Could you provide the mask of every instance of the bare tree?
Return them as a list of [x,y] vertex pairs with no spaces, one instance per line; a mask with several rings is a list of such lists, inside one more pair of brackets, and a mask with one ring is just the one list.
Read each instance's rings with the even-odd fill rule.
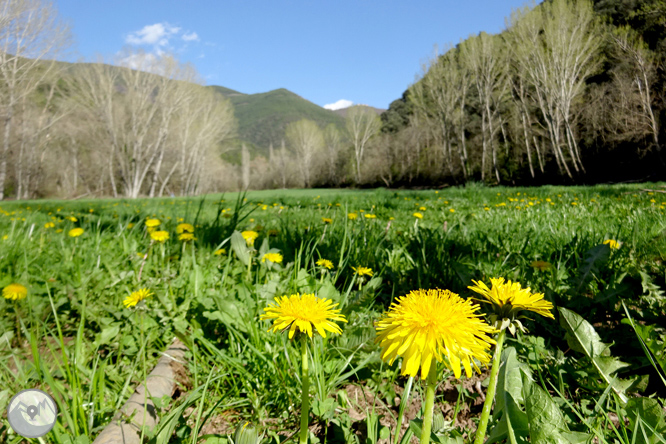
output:
[[[575,172],[585,172],[574,132],[575,107],[583,93],[586,79],[594,73],[600,62],[598,52],[601,40],[591,4],[587,1],[554,0],[543,4],[537,9],[531,11],[527,8],[514,11],[510,19],[509,46],[513,47],[513,56],[518,67],[518,75],[522,75],[533,89],[539,109],[546,126],[555,158],[561,171],[574,178],[569,163],[573,166]],[[567,147],[568,159],[564,154],[562,146]]]
[[60,67],[55,61],[55,56],[69,44],[69,29],[58,19],[56,10],[50,3],[40,0],[0,0],[0,111],[3,121],[3,143],[0,158],[0,199],[4,199],[4,193],[15,112],[18,106],[43,83],[44,79]]
[[294,150],[297,156],[302,177],[306,188],[311,186],[315,164],[314,161],[318,153],[320,153],[324,146],[324,139],[322,131],[316,123],[307,119],[303,119],[291,123],[286,127],[285,136],[290,145]]
[[342,135],[338,128],[333,124],[328,124],[325,129],[323,134],[326,150],[325,162],[327,167],[328,175],[328,181],[333,184],[339,183],[338,173],[338,162],[343,144]]
[[460,47],[462,61],[467,67],[472,76],[480,102],[482,137],[482,144],[483,148],[482,155],[481,178],[485,180],[486,159],[490,154],[493,169],[497,182],[501,182],[497,157],[497,145],[495,141],[495,137],[500,127],[498,119],[502,103],[506,98],[508,82],[506,63],[506,52],[502,42],[499,37],[493,37],[483,32],[476,36],[472,36],[462,43]]
[[360,184],[361,178],[360,172],[365,149],[369,140],[378,133],[381,126],[381,121],[376,113],[370,108],[363,106],[354,106],[349,109],[346,116],[346,127],[353,145],[355,157],[355,168],[356,182]]
[[628,132],[643,131],[650,134],[654,147],[660,152],[659,133],[659,125],[654,110],[655,102],[653,90],[656,79],[656,65],[653,54],[649,50],[639,35],[635,34],[630,28],[619,28],[610,35],[618,53],[618,57],[628,62],[628,66],[623,74],[619,69],[613,72],[615,91],[623,96],[619,103],[621,109],[614,109],[613,113],[622,113],[627,116],[632,116],[631,124],[625,128]]

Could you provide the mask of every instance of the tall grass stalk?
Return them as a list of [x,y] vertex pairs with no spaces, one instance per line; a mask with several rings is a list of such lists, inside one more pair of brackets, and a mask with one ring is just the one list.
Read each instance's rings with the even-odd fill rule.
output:
[[302,395],[301,416],[299,442],[301,444],[306,444],[308,436],[308,426],[309,404],[309,370],[307,350],[307,338],[305,334],[301,334],[301,339],[302,376]]

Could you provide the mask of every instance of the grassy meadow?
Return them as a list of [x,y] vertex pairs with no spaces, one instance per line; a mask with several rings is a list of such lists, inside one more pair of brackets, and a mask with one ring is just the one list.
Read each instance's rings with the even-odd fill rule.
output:
[[[435,190],[278,190],[188,198],[120,200],[0,202],[0,288],[10,288],[0,300],[0,442],[90,443],[144,379],[176,336],[188,346],[187,363],[175,399],[156,400],[160,422],[156,429],[143,431],[147,443],[210,443],[255,442],[250,435],[255,432],[267,443],[297,442],[301,423],[303,345],[260,317],[278,297],[300,293],[333,300],[346,322],[336,322],[343,333],[308,338],[309,386],[308,443],[396,443],[420,442],[428,388],[425,379],[401,375],[401,357],[391,365],[382,359],[375,326],[396,299],[418,289],[447,289],[467,300],[480,297],[467,287],[501,277],[521,284],[553,304],[552,319],[525,310],[520,321],[525,329],[507,333],[485,442],[592,443],[666,443],[666,322],[666,184],[635,184],[618,186],[517,188],[473,186]],[[488,389],[491,363],[457,379],[445,358],[433,371],[437,381],[430,442],[463,443],[474,441]],[[25,439],[14,434],[4,413],[12,396],[25,388],[42,388],[58,403],[59,419],[53,430],[41,439]],[[492,305],[479,302],[482,317],[491,322]],[[253,245],[240,233],[257,232]]]

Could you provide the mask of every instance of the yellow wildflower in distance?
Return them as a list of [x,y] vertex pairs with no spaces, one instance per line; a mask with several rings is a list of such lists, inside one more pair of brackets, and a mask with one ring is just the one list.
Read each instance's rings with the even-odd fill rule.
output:
[[611,239],[608,239],[604,241],[603,244],[608,244],[611,249],[619,249],[620,247],[620,243],[615,240]]
[[545,271],[551,269],[553,264],[549,264],[551,263],[544,261],[538,260],[530,263],[530,266],[541,271]]
[[322,217],[322,222],[326,224],[331,224],[333,219],[329,218]]
[[423,214],[419,213],[420,212],[416,212],[412,214],[414,215],[413,216],[419,219],[422,219],[423,218]]
[[353,220],[357,219],[358,215],[357,213],[348,213],[348,219]]
[[261,260],[261,262],[265,262],[267,260],[274,263],[282,263],[283,259],[283,255],[282,255],[278,253],[268,253],[264,254]]
[[183,232],[183,233],[179,235],[178,239],[181,241],[186,242],[195,240],[197,239],[193,236],[195,235],[190,232]]
[[69,220],[72,222],[77,222],[78,220],[77,218],[72,216],[69,216],[65,218]]
[[488,288],[485,283],[478,281],[471,281],[476,285],[467,288],[485,297],[485,302],[491,303],[494,307],[496,312],[500,317],[500,319],[506,318],[513,319],[521,310],[529,310],[548,318],[554,319],[553,314],[549,311],[553,309],[553,304],[545,300],[543,293],[531,293],[529,287],[523,289],[519,283],[510,281],[505,282],[505,278],[490,278],[491,282],[492,288]]
[[154,294],[148,289],[144,288],[137,291],[131,293],[123,302],[124,306],[127,308],[135,306],[141,301]]
[[331,269],[333,268],[333,264],[330,260],[324,259],[320,259],[316,261],[316,265],[322,267],[329,269]]
[[161,223],[158,219],[156,219],[148,218],[145,222],[146,227],[150,228],[154,228],[162,224]]
[[372,277],[373,275],[373,271],[372,269],[367,267],[359,266],[358,268],[354,267],[351,268],[360,276],[362,276],[366,275]]
[[242,237],[246,240],[247,246],[253,246],[255,241],[259,234],[255,231],[249,230],[248,231],[244,231],[241,233]]
[[[443,363],[454,372],[456,378],[461,377],[461,363],[467,376],[471,378],[473,366],[480,374],[480,370],[474,361],[476,359],[485,365],[490,361],[489,348],[495,342],[490,336],[495,330],[487,324],[475,312],[481,307],[447,290],[436,289],[426,290],[419,289],[397,299],[383,318],[376,323],[377,337],[374,341],[382,347],[381,359],[392,364],[399,355],[403,357],[401,370],[403,375],[416,376],[420,368],[422,380],[426,378],[434,359]],[[447,360],[443,359],[446,354]]]
[[169,233],[166,231],[160,230],[162,231],[154,231],[150,233],[150,236],[154,241],[162,243],[163,243],[170,238]]
[[420,208],[419,206],[419,210],[422,211],[426,211],[426,207],[421,206]]
[[365,214],[364,217],[368,219],[375,219],[376,217],[376,215],[372,214]]
[[341,334],[342,330],[334,321],[348,322],[340,313],[341,309],[332,309],[339,304],[333,304],[331,299],[318,298],[313,294],[293,294],[288,297],[275,298],[276,305],[270,304],[264,309],[266,313],[260,316],[260,320],[275,319],[273,325],[269,330],[277,331],[289,329],[289,339],[292,339],[297,328],[300,332],[308,333],[308,337],[313,338],[313,326],[322,337],[326,337],[326,331]]
[[20,284],[12,283],[3,288],[2,294],[5,299],[18,300],[24,299],[27,295],[28,291],[26,287]]
[[217,249],[219,250],[215,250],[213,254],[217,256],[226,254],[226,249]]
[[176,232],[177,234],[181,234],[186,232],[188,233],[192,233],[194,232],[194,228],[191,224],[187,223],[181,223],[177,225]]
[[84,232],[84,230],[82,228],[78,227],[76,228],[74,228],[69,231],[68,234],[71,237],[76,237],[81,236]]
[[47,222],[44,226],[44,228],[53,228],[55,226],[54,222]]

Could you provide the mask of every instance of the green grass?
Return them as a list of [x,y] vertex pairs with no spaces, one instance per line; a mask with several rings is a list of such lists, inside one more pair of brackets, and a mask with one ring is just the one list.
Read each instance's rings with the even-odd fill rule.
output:
[[[273,190],[189,198],[118,200],[1,202],[0,207],[0,289],[15,281],[29,288],[28,298],[18,301],[0,299],[0,409],[4,410],[12,396],[23,388],[40,387],[53,395],[61,413],[57,426],[43,441],[63,443],[92,441],[155,363],[174,335],[187,343],[191,386],[170,408],[156,435],[146,431],[152,442],[197,442],[197,436],[210,435],[198,442],[226,442],[216,417],[232,429],[242,420],[252,420],[271,442],[280,442],[298,430],[300,401],[300,350],[283,334],[268,332],[269,322],[258,320],[263,308],[277,296],[311,292],[339,303],[346,320],[342,335],[316,339],[310,348],[311,422],[330,432],[310,436],[323,442],[388,442],[378,416],[395,425],[397,389],[408,383],[397,362],[392,367],[380,359],[373,324],[397,297],[419,288],[444,288],[469,298],[471,281],[503,276],[543,294],[547,300],[583,317],[587,340],[609,345],[606,354],[629,365],[615,370],[565,340],[565,333],[583,335],[556,315],[556,321],[534,316],[522,321],[530,333],[507,337],[506,369],[531,375],[531,382],[500,382],[498,397],[512,393],[522,414],[533,419],[538,409],[555,416],[539,419],[558,422],[569,440],[595,437],[603,442],[658,442],[666,424],[658,414],[666,396],[660,365],[666,365],[664,346],[666,227],[666,194],[641,189],[664,190],[662,183],[619,186],[516,188],[472,186],[434,191]],[[470,442],[480,410],[479,394],[459,386],[453,401],[438,391],[435,404],[457,414],[457,420],[438,430],[443,442]],[[144,223],[147,217],[157,217],[171,237],[165,244],[152,244]],[[259,233],[249,270],[244,243],[233,240],[232,233],[250,229]],[[155,294],[136,308],[124,308],[122,301],[139,288],[148,288]],[[196,242],[178,242],[176,226],[181,221],[195,225]],[[352,386],[371,390],[372,402],[347,398]],[[0,442],[19,442],[4,418],[0,423]],[[418,412],[424,385],[416,378],[410,399]],[[268,251],[278,251],[285,257],[281,265],[259,260]],[[369,266],[375,275],[360,281],[351,268]],[[314,264],[320,257],[333,261],[334,269],[327,273]],[[457,385],[450,371],[440,363],[438,377]],[[536,259],[552,264],[545,272],[531,266]],[[84,235],[73,239],[66,234],[74,227],[84,228]],[[603,244],[608,238],[621,242],[618,250]],[[499,435],[499,426],[491,419],[489,430]],[[409,429],[418,436],[419,422],[412,421]],[[630,417],[628,424],[612,419]]]

